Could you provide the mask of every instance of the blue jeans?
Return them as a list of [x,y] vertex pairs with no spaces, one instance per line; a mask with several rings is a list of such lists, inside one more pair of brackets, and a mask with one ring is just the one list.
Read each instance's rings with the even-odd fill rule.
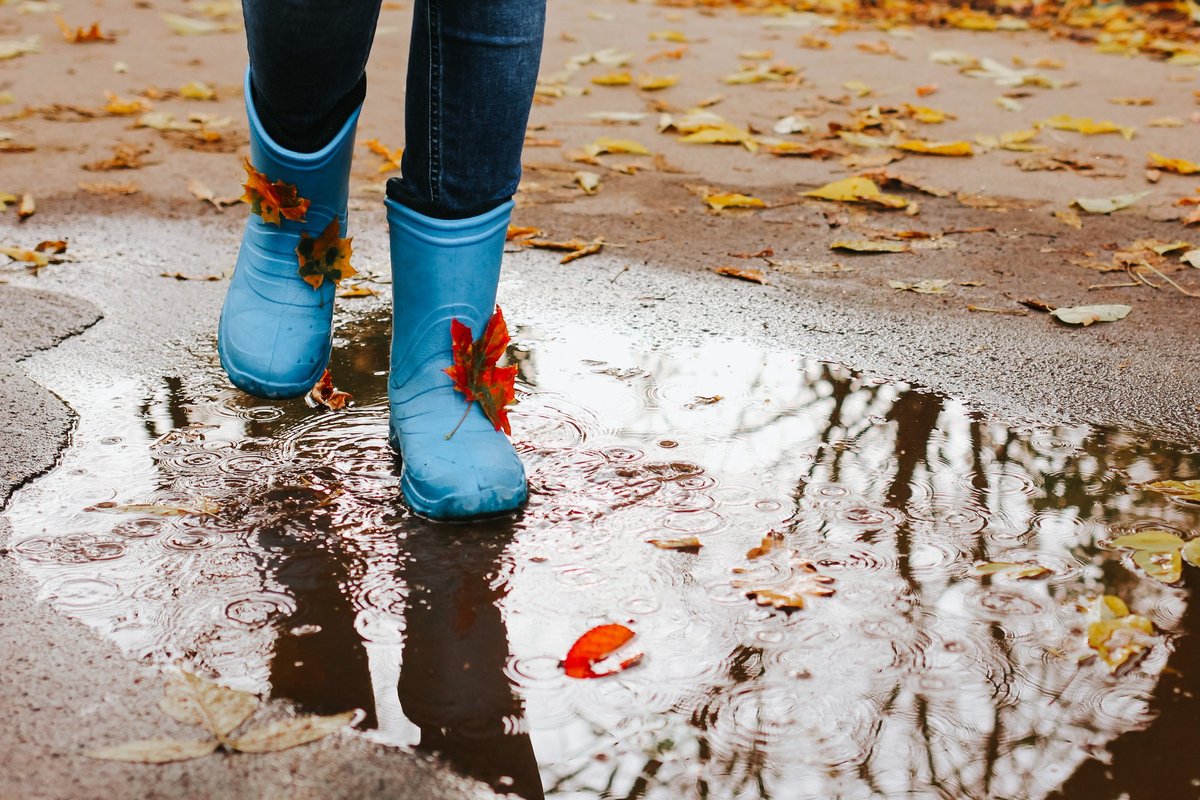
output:
[[[521,176],[520,160],[542,47],[546,0],[416,0],[408,66],[402,177],[388,181],[388,196],[419,212],[441,218],[464,218],[487,212],[513,197]],[[253,91],[262,122],[275,141],[290,149],[313,152],[328,142],[365,95],[365,69],[382,0],[243,0]]]

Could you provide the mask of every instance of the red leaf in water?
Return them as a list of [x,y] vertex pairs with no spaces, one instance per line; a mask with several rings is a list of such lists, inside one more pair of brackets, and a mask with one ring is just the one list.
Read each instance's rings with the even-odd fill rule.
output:
[[[497,306],[480,339],[472,341],[472,329],[455,319],[451,323],[453,365],[443,371],[453,380],[455,389],[465,395],[468,404],[477,401],[496,430],[512,435],[506,407],[515,402],[515,379],[518,371],[516,366],[497,367],[497,362],[504,354],[510,340],[501,309]],[[450,439],[457,427],[445,438]]]
[[597,673],[592,669],[593,665],[606,658],[634,637],[634,631],[621,624],[606,624],[595,627],[583,634],[571,647],[566,657],[561,663],[567,676],[575,678],[596,678],[614,674],[624,670],[638,663],[642,657],[640,653],[625,660],[609,671]]

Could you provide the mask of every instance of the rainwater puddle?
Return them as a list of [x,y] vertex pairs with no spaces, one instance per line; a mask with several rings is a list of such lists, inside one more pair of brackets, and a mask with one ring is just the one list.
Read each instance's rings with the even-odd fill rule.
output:
[[[311,410],[300,401],[267,404],[229,389],[213,358],[189,378],[101,389],[60,469],[21,491],[11,507],[11,554],[41,585],[41,599],[112,638],[133,657],[164,666],[180,660],[231,685],[293,700],[308,712],[367,711],[361,734],[386,744],[438,752],[460,770],[527,798],[811,798],[1044,798],[1120,735],[1150,725],[1164,668],[1190,681],[1199,654],[1172,653],[1198,624],[1185,591],[1146,579],[1098,542],[1150,522],[1191,534],[1197,512],[1131,484],[1200,475],[1200,457],[1118,430],[1007,425],[985,420],[952,400],[783,353],[718,341],[690,353],[656,349],[603,330],[515,328],[510,357],[520,366],[521,402],[513,414],[514,437],[530,472],[531,502],[517,518],[467,525],[437,525],[414,518],[398,501],[398,470],[386,440],[387,319],[370,315],[344,326],[333,364],[339,388],[353,392],[358,405],[340,413]],[[1085,655],[1084,619],[1074,602],[1091,592],[1119,595],[1165,634],[1138,666],[1117,678]],[[606,621],[629,624],[645,660],[625,673],[593,681],[566,678],[557,663],[580,633]],[[799,558],[833,579],[835,592],[791,613],[755,605],[735,579],[777,589],[791,578]],[[1054,571],[1047,580],[984,580],[970,574],[975,561],[1037,561]],[[659,550],[644,540],[691,535],[704,544],[697,553]],[[771,529],[784,533],[784,551],[751,561],[746,554]],[[178,506],[212,512],[172,515],[97,507],[105,503]],[[1185,759],[1177,767],[1185,786],[1198,769]]]

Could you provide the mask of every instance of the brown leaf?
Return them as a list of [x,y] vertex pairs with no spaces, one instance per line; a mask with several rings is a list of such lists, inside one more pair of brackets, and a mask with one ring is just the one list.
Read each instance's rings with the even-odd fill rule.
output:
[[745,281],[761,284],[767,284],[764,274],[761,270],[740,268],[732,266],[721,266],[713,269],[716,274],[727,277],[736,278]]
[[113,153],[112,158],[100,160],[83,165],[83,169],[89,171],[108,171],[122,169],[138,169],[145,165],[143,157],[151,152],[151,148],[125,143],[118,143],[112,147]]
[[228,743],[233,749],[246,753],[258,753],[277,752],[316,741],[346,728],[356,716],[355,710],[339,714],[327,716],[306,716],[280,720],[251,730]]
[[351,394],[346,392],[337,390],[334,386],[331,371],[327,368],[320,379],[310,391],[308,398],[314,406],[320,406],[332,410],[340,410],[346,407],[353,399]]

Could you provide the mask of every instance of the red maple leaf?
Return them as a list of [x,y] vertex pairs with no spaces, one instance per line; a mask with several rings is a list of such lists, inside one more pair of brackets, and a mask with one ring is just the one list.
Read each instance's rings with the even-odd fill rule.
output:
[[510,340],[501,309],[498,305],[479,339],[473,341],[471,328],[454,318],[451,323],[451,330],[453,365],[443,371],[453,380],[455,389],[465,395],[468,406],[462,419],[446,437],[450,438],[465,419],[471,402],[477,402],[498,431],[512,435],[506,407],[516,402],[515,393],[516,366],[497,366],[497,362],[504,354]]
[[640,653],[624,660],[613,669],[603,672],[595,672],[592,666],[606,658],[634,637],[634,631],[621,624],[605,624],[593,628],[582,635],[572,646],[561,664],[567,676],[575,678],[597,678],[617,673],[638,663],[642,657]]

